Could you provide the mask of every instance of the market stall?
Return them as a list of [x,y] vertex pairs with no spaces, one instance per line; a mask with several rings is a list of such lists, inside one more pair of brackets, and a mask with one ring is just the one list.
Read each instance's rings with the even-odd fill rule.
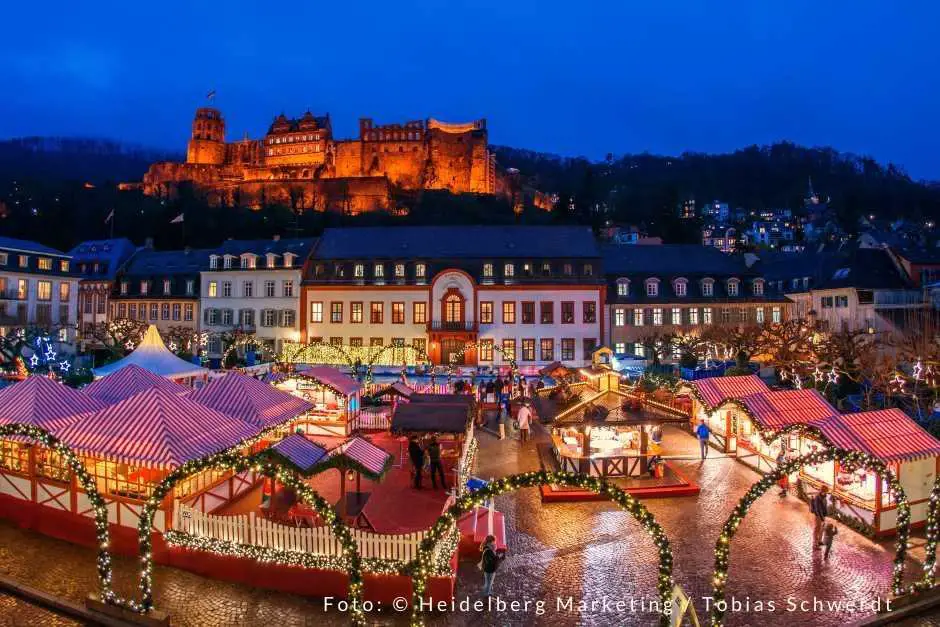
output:
[[299,397],[312,404],[312,409],[294,422],[294,428],[308,435],[316,435],[344,437],[350,433],[350,428],[360,411],[362,385],[358,381],[334,368],[326,366],[300,367],[292,375],[276,384],[278,389]]
[[727,453],[734,453],[737,448],[737,441],[732,422],[733,416],[731,411],[719,409],[726,401],[771,391],[760,378],[754,375],[745,376],[717,377],[689,382],[686,388],[692,396],[691,426],[694,430],[703,419],[710,429],[710,443],[721,451]]

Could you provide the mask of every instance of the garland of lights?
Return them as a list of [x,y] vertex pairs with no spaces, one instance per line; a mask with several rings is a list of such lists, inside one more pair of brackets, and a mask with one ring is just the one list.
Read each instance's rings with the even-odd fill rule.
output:
[[414,351],[416,357],[414,362],[430,363],[430,359],[426,352],[413,344],[407,345],[388,344],[383,346],[369,358],[367,365],[370,370],[376,363],[380,356],[384,355],[387,351],[397,349],[402,350],[406,350],[410,349]]
[[[487,486],[457,498],[456,503],[441,515],[422,541],[418,555],[410,565],[411,569],[413,590],[411,623],[413,627],[423,626],[422,601],[427,588],[427,579],[435,570],[435,565],[432,561],[439,542],[452,532],[460,516],[496,496],[522,488],[556,484],[579,487],[607,497],[634,517],[652,538],[657,548],[659,556],[659,574],[657,588],[664,608],[671,598],[673,586],[672,570],[673,560],[668,539],[653,515],[640,502],[623,490],[603,479],[578,473],[552,472],[542,470],[513,475],[491,481]],[[664,627],[669,624],[670,617],[661,613],[660,624]]]
[[938,519],[940,515],[940,477],[937,477],[927,503],[925,529],[926,529],[925,556],[923,567],[923,579],[910,587],[908,591],[912,593],[927,589],[935,585],[935,576],[938,542],[940,542],[940,525]]
[[298,391],[305,391],[309,390],[318,391],[329,391],[339,398],[344,400],[348,399],[348,395],[343,392],[331,384],[315,378],[302,372],[296,372],[290,377],[303,379],[308,383],[304,383],[306,387],[302,389],[298,389]]
[[751,487],[740,500],[723,527],[715,547],[715,567],[712,583],[712,627],[721,627],[727,604],[725,600],[725,585],[728,579],[730,544],[739,526],[753,503],[783,477],[799,470],[806,466],[834,460],[848,468],[863,468],[874,472],[887,481],[897,503],[897,534],[892,583],[892,590],[895,595],[902,594],[903,576],[910,522],[910,508],[905,492],[896,477],[882,461],[864,453],[836,448],[830,448],[793,459],[769,473]]
[[98,548],[98,552],[96,564],[101,593],[101,599],[105,602],[120,605],[125,603],[115,595],[111,587],[112,577],[112,561],[109,549],[109,529],[107,504],[99,493],[94,478],[88,473],[79,457],[65,444],[47,431],[37,426],[19,423],[0,426],[0,437],[9,436],[25,436],[61,456],[66,462],[86,494],[94,510],[95,516],[95,529]]
[[[350,355],[341,347],[329,343],[319,342],[304,343],[286,343],[282,353],[282,361],[289,363],[297,363],[301,354],[309,350],[314,351],[324,349],[336,355],[341,359],[343,364],[349,367],[354,367],[354,361]],[[309,363],[326,363],[321,360],[319,361],[315,360]]]
[[486,344],[490,345],[492,349],[500,354],[503,359],[509,362],[511,375],[515,377],[519,370],[515,358],[515,352],[510,353],[505,350],[494,342],[490,343],[483,340],[478,340],[465,343],[459,350],[450,354],[450,363],[447,365],[452,374],[457,370],[457,360],[463,358],[467,350],[474,349],[479,349],[482,345]]
[[[141,602],[128,601],[127,606],[140,613],[149,612],[153,607],[153,597],[152,582],[153,570],[151,529],[154,517],[162,501],[177,483],[189,476],[209,469],[233,471],[237,474],[246,471],[253,471],[273,479],[295,491],[300,501],[312,508],[331,529],[335,538],[340,542],[345,558],[345,569],[349,577],[348,592],[351,620],[354,625],[365,625],[365,618],[362,607],[363,582],[362,577],[362,564],[357,545],[348,527],[329,503],[308,485],[300,475],[267,458],[263,451],[251,456],[243,456],[236,450],[230,449],[225,451],[187,462],[172,471],[156,486],[141,510],[138,527],[139,552],[141,565],[141,575],[139,587],[141,594]],[[190,541],[190,546],[211,552],[214,545],[209,539],[200,538]],[[266,554],[258,552],[258,557],[263,558]]]

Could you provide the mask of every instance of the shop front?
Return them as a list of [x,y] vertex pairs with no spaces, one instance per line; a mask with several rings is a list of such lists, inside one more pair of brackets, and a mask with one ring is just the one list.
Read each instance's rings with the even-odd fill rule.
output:
[[333,368],[325,366],[300,368],[291,375],[279,381],[276,385],[278,389],[299,397],[312,404],[313,408],[292,422],[294,431],[313,436],[326,436],[345,437],[350,433],[350,429],[360,411],[361,393],[362,387],[359,382]]

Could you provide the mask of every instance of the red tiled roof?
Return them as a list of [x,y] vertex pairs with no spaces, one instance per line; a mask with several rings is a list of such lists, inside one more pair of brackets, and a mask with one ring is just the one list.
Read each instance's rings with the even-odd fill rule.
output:
[[814,424],[834,416],[839,413],[818,391],[811,389],[772,391],[744,396],[738,399],[751,413],[762,428],[776,431],[791,424]]
[[239,373],[230,373],[191,394],[190,399],[207,407],[250,422],[265,429],[284,423],[312,409],[314,405],[303,399],[275,388],[269,384]]
[[157,388],[174,395],[183,395],[189,393],[191,389],[156,374],[136,364],[129,364],[112,373],[93,382],[81,390],[83,394],[108,404],[116,403],[147,389]]
[[727,400],[770,391],[764,382],[754,374],[744,376],[713,377],[690,382],[710,410]]
[[924,457],[940,456],[940,442],[918,425],[900,409],[889,409],[838,415],[823,422],[821,428],[824,435],[837,447],[867,453],[885,462],[908,461]]
[[104,403],[89,397],[74,389],[43,376],[34,375],[0,390],[0,425],[6,425],[15,423],[33,425],[47,430],[57,435],[58,430],[76,421],[82,415],[97,411],[105,407]]
[[256,436],[261,430],[247,422],[209,408],[181,396],[176,396],[155,388],[151,388],[105,408],[63,429],[60,438],[74,449],[85,454],[143,466],[172,468],[192,460],[233,447],[246,439]]

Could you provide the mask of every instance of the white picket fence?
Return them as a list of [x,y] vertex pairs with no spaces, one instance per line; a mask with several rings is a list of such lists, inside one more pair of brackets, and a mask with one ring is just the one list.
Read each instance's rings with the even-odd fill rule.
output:
[[[247,515],[223,516],[207,514],[177,502],[174,518],[174,530],[191,535],[280,550],[308,553],[327,556],[340,556],[343,552],[341,545],[328,527],[298,527],[276,523],[257,516],[252,512]],[[357,543],[361,558],[390,559],[409,561],[416,557],[425,532],[393,535],[377,533],[350,528],[350,532]]]
[[359,430],[367,430],[386,431],[390,429],[391,419],[391,407],[378,407],[374,408],[363,408],[350,422],[348,431],[353,432]]

